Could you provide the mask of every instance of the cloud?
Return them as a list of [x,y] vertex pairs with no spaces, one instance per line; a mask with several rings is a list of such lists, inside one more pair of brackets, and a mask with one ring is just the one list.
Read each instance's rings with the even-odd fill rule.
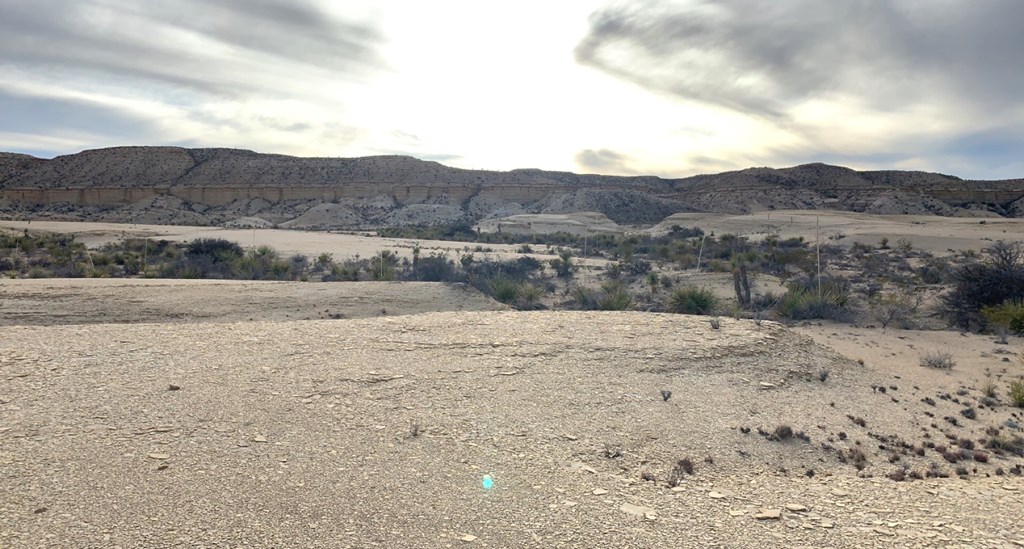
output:
[[[591,15],[588,32],[573,51],[577,62],[659,94],[675,98],[682,105],[694,105],[729,116],[739,115],[750,119],[752,135],[728,145],[697,138],[690,141],[691,153],[711,157],[713,151],[731,161],[742,159],[761,165],[784,165],[792,161],[846,160],[862,168],[892,167],[954,171],[969,177],[1006,177],[1021,166],[1013,157],[1024,115],[1024,57],[1021,53],[1019,23],[1024,20],[1024,2],[1013,0],[788,0],[780,3],[757,0],[637,0],[610,4]],[[692,162],[682,169],[698,168]]]
[[[345,148],[362,134],[345,120],[353,102],[351,91],[386,68],[379,53],[384,38],[374,25],[333,17],[315,0],[165,0],[149,2],[122,0],[12,0],[5,2],[0,19],[0,107],[14,114],[0,118],[4,147],[58,153],[113,144],[188,144],[204,146],[234,146],[300,154],[321,153]],[[55,150],[40,148],[52,142]]]
[[585,149],[578,152],[575,156],[575,161],[579,169],[587,173],[601,173],[605,174],[610,173],[624,175],[637,173],[629,166],[630,158],[624,154],[608,149]]
[[578,61],[638,84],[686,98],[764,116],[785,118],[793,106],[834,92],[853,96],[872,109],[896,110],[925,98],[950,94],[992,109],[1020,104],[1024,82],[1024,56],[1019,55],[1019,22],[1024,20],[1024,3],[1014,0],[989,0],[982,2],[963,0],[788,0],[784,2],[764,2],[760,0],[670,1],[645,0],[611,5],[591,15],[590,31],[574,50]]
[[4,132],[19,133],[39,132],[44,133],[65,132],[85,134],[95,133],[100,128],[107,136],[118,137],[147,135],[153,136],[158,133],[157,127],[152,120],[120,110],[82,100],[24,96],[8,93],[0,89],[0,117]]
[[289,74],[275,71],[272,78],[264,77],[262,69],[277,68],[284,64],[293,67],[292,73],[296,78],[313,69],[356,75],[380,63],[374,48],[380,38],[371,27],[335,20],[308,2],[287,2],[283,0],[221,0],[215,3],[192,0],[144,3],[120,0],[41,0],[32,2],[15,0],[4,7],[4,17],[0,19],[0,48],[5,64],[36,70],[43,68],[73,74],[120,81],[140,80],[177,86],[188,89],[229,96],[254,91],[269,93],[290,88]]

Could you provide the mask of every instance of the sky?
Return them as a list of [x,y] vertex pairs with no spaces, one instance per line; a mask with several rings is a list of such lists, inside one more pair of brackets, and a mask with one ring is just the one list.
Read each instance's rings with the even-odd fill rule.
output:
[[244,148],[268,153],[339,157],[402,154],[470,169],[534,168],[620,175],[646,174],[675,177],[763,166],[780,167],[823,161],[859,169],[917,169],[977,179],[1024,178],[1024,2],[1017,0],[491,0],[145,0],[0,0],[0,150],[48,157],[108,146],[149,145]]

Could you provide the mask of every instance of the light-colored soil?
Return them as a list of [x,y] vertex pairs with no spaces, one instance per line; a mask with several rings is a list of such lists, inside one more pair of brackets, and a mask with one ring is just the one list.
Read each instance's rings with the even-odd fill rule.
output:
[[[950,250],[972,249],[980,250],[996,240],[1019,240],[1024,234],[1024,219],[996,218],[977,219],[915,215],[875,215],[836,211],[786,210],[743,215],[730,215],[703,213],[675,214],[650,230],[657,235],[666,232],[674,225],[685,227],[696,226],[719,235],[728,233],[756,238],[775,232],[782,238],[803,237],[809,242],[814,242],[817,233],[822,241],[848,245],[857,242],[876,246],[882,238],[887,238],[893,247],[900,238],[909,240],[915,248],[942,254]],[[829,239],[837,235],[845,235],[841,240]]]
[[[184,242],[200,238],[221,238],[235,242],[245,247],[268,245],[284,255],[303,254],[313,258],[322,253],[330,253],[337,262],[357,257],[368,258],[384,250],[394,251],[399,257],[412,258],[412,248],[418,245],[423,255],[442,253],[455,260],[459,254],[471,252],[477,245],[473,243],[461,242],[382,238],[362,234],[274,229],[233,229],[213,227],[46,221],[22,221],[0,220],[0,228],[22,230],[26,229],[76,235],[76,239],[91,248],[118,242],[126,238],[147,238],[177,242]],[[493,250],[492,255],[515,254],[519,245],[482,245]]]
[[[1021,458],[992,455],[987,465],[967,460],[968,480],[940,479],[896,483],[881,476],[903,464],[915,471],[934,463],[948,473],[954,468],[932,451],[891,464],[885,459],[897,446],[871,435],[894,436],[916,445],[926,434],[947,445],[943,432],[963,437],[1021,414],[1005,406],[978,410],[978,419],[932,428],[925,412],[954,416],[962,406],[944,400],[931,408],[919,399],[980,375],[981,364],[960,363],[953,373],[925,371],[913,380],[895,380],[882,359],[859,365],[778,324],[726,319],[714,330],[706,318],[638,313],[506,312],[450,312],[370,319],[226,323],[6,326],[0,332],[0,547],[68,546],[569,547],[820,547],[963,546],[1006,547],[1024,542],[1019,521],[1024,502],[1024,483],[1018,475],[995,476],[997,466],[1009,471]],[[774,442],[756,434],[784,423],[809,434],[811,441]],[[697,470],[674,491],[666,484],[674,463],[690,456]],[[862,448],[870,462],[861,477],[836,455],[850,448]],[[755,519],[761,510],[778,511],[780,519]],[[485,473],[495,478],[491,491],[480,486]],[[854,426],[846,414],[864,418],[867,427]],[[899,385],[881,395],[870,385]],[[666,403],[658,392],[663,388],[674,393]],[[608,448],[621,448],[621,457],[608,457]],[[980,398],[972,389],[961,401]],[[639,480],[647,471],[657,482]]]
[[[1021,338],[1000,346],[990,337],[946,331],[907,331],[810,322],[793,327],[724,318],[716,331],[707,318],[637,313],[514,312],[464,287],[425,283],[306,283],[116,279],[0,280],[0,547],[301,546],[332,547],[813,547],[1023,546],[1024,486],[1018,457],[984,449],[988,428],[1020,437],[1024,413],[1008,405],[1007,384],[1023,375]],[[409,258],[414,242],[345,234],[187,227],[3,221],[0,226],[74,233],[90,247],[133,235],[180,241],[201,237],[229,238],[245,246],[268,244],[286,254],[331,252],[337,260],[389,249]],[[848,234],[840,243],[908,238],[920,249],[975,248],[1013,232],[1017,221],[889,218],[832,212],[822,215],[822,230]],[[709,230],[755,235],[779,228],[780,235],[813,238],[817,213],[799,211],[779,227],[766,227],[767,216],[717,216]],[[900,444],[956,447],[950,438],[971,440],[989,460],[949,463],[932,447],[920,457]],[[725,299],[732,292],[729,273],[678,272],[680,283],[711,287]],[[921,368],[919,358],[929,351],[950,351],[957,365],[950,372]],[[674,464],[688,456],[697,468],[674,492],[667,483]],[[933,468],[952,478],[895,482],[884,475],[898,471],[925,473]],[[776,442],[757,434],[785,424],[811,438]],[[419,242],[424,252],[460,253],[467,243]],[[861,449],[869,462],[862,472],[838,457]],[[593,284],[603,260],[591,259],[577,277]],[[982,384],[994,379],[999,401],[983,406]],[[517,257],[516,246],[492,246],[491,257]],[[758,290],[778,290],[778,281],[763,276]],[[779,510],[779,519],[754,519],[761,510]],[[485,473],[496,479],[492,490],[480,487]],[[975,420],[960,414],[974,407]]]
[[395,283],[387,282],[354,282],[318,283],[246,281],[139,279],[0,279],[0,325],[39,325],[109,323],[222,322],[359,318],[423,313],[433,311],[491,311],[507,309],[469,286],[422,282]]

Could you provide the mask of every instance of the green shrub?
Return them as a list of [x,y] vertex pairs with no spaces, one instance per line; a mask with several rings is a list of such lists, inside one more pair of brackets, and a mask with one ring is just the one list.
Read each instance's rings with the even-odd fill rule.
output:
[[359,281],[360,265],[356,262],[351,260],[347,260],[340,264],[335,263],[331,265],[330,274],[323,277],[324,281]]
[[572,292],[573,299],[578,307],[585,310],[592,310],[597,308],[597,298],[594,291],[588,288],[581,286],[576,286]]
[[[189,242],[186,248],[187,253],[191,255],[206,255],[215,257],[220,260],[224,260],[231,256],[239,256],[243,255],[243,250],[238,244],[224,239],[210,238],[201,238]],[[270,248],[265,246],[262,248]]]
[[849,301],[850,288],[848,280],[838,278],[822,277],[819,282],[810,278],[792,282],[788,287],[788,291],[780,300],[776,309],[779,315],[790,320],[825,319],[840,320],[848,314],[847,305]]
[[1009,301],[1024,300],[1024,246],[1019,242],[998,241],[985,251],[987,256],[984,261],[967,263],[953,272],[953,290],[943,298],[943,312],[953,323],[965,329],[980,324],[985,318],[982,312],[985,307],[998,307]]
[[373,279],[379,281],[391,281],[395,280],[398,260],[397,255],[389,251],[384,251],[370,259],[368,270]]
[[1002,327],[1014,333],[1020,334],[1024,333],[1024,299],[1012,299],[1003,302],[1001,305],[994,307],[982,307],[982,313],[988,324],[992,326]]
[[700,315],[705,315],[710,314],[714,311],[718,304],[718,299],[710,289],[690,286],[674,290],[669,299],[668,308],[670,312],[681,314]]
[[518,289],[517,296],[514,303],[515,308],[522,310],[536,310],[546,308],[540,301],[544,294],[544,288],[530,283],[522,283]]
[[491,296],[498,301],[503,303],[510,304],[516,300],[519,294],[520,285],[513,281],[503,276],[499,276],[491,279],[488,285]]
[[1024,408],[1024,379],[1011,382],[1010,387],[1009,394],[1011,402],[1017,407]]
[[633,303],[633,299],[625,285],[617,281],[608,281],[602,287],[602,294],[597,303],[598,309],[606,311],[619,311],[631,309]]

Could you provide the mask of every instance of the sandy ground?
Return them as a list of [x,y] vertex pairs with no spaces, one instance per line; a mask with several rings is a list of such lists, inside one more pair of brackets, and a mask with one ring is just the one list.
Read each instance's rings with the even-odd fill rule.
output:
[[384,282],[354,282],[320,283],[243,281],[140,279],[0,279],[0,325],[51,325],[55,324],[204,322],[270,321],[357,318],[424,313],[432,311],[476,311],[503,310],[507,308],[468,286],[421,282],[398,283]]
[[[1024,351],[1020,337],[1000,346],[990,337],[943,331],[882,330],[812,322],[790,328],[723,318],[721,330],[711,329],[707,318],[636,313],[512,312],[466,288],[425,283],[313,283],[112,279],[0,280],[0,547],[125,547],[236,546],[409,547],[1021,547],[1024,480],[1012,472],[1024,459],[986,452],[989,462],[948,463],[931,447],[923,456],[899,454],[899,443],[952,445],[948,437],[981,442],[990,427],[1021,436],[1024,413],[1006,404],[1006,386],[1024,373],[1015,355]],[[836,213],[829,225],[848,234],[840,243],[908,237],[920,248],[981,248],[1020,221],[895,218]],[[257,230],[256,241],[290,253],[332,252],[336,259],[388,249],[410,254],[412,241],[293,231]],[[252,245],[253,231],[210,228],[33,222],[31,228],[75,233],[90,246],[117,240],[125,232],[176,241],[211,235]],[[768,215],[719,217],[711,231],[761,233]],[[884,476],[896,470],[927,471],[932,465],[949,474],[962,465],[967,476],[896,483]],[[815,213],[798,212],[780,230],[782,237],[814,234]],[[919,358],[927,351],[950,351],[957,363],[951,372],[921,368]],[[775,442],[756,434],[785,423],[812,440]],[[667,484],[673,465],[686,456],[697,466],[674,491]],[[688,280],[729,293],[722,274],[692,273]],[[995,406],[982,406],[981,385],[991,375],[1001,398]],[[837,457],[859,448],[870,462],[861,472]],[[419,242],[426,254],[468,244]],[[484,473],[496,479],[493,490],[480,487]],[[960,415],[970,405],[977,419]]]
[[803,237],[812,243],[818,233],[824,243],[836,235],[845,235],[843,239],[833,241],[842,245],[849,245],[855,242],[877,245],[882,238],[888,238],[891,246],[902,238],[909,240],[916,248],[942,254],[948,250],[974,249],[979,250],[996,240],[1019,240],[1024,238],[1024,219],[990,218],[986,219],[904,215],[886,216],[863,214],[852,212],[794,210],[768,212],[746,215],[701,214],[674,214],[651,230],[656,233],[667,231],[673,225],[688,227],[696,226],[719,235],[727,233],[756,237],[775,232],[782,238]]
[[[269,245],[284,255],[303,254],[313,258],[322,253],[329,253],[338,261],[358,257],[370,257],[384,250],[390,250],[402,257],[412,258],[412,248],[418,245],[426,256],[432,252],[445,254],[456,260],[458,255],[472,251],[477,245],[473,243],[461,242],[382,238],[352,233],[340,233],[275,229],[232,229],[213,227],[74,222],[0,220],[0,227],[21,230],[28,229],[76,235],[77,240],[91,248],[120,241],[125,238],[149,238],[180,242],[190,241],[199,238],[221,238],[236,242],[244,247]],[[493,254],[514,254],[520,246],[508,245],[486,244],[482,246],[495,250]]]
[[[1007,407],[980,410],[977,420],[931,428],[926,413],[955,415],[961,405],[943,401],[933,408],[918,400],[975,379],[984,364],[964,363],[951,373],[926,371],[913,381],[895,378],[883,360],[859,365],[778,324],[726,319],[714,330],[705,318],[637,313],[507,312],[451,312],[369,319],[223,323],[6,326],[0,331],[0,547],[72,546],[575,547],[843,547],[942,546],[1011,547],[1024,542],[1019,523],[1024,487],[1020,476],[993,474],[1024,460],[992,455],[990,463],[967,462],[969,480],[943,479],[896,483],[881,476],[897,467],[953,469],[934,452],[889,464],[881,437],[945,442],[942,432],[967,438],[1018,413]],[[768,440],[755,432],[785,423],[808,434],[812,442]],[[667,483],[675,462],[690,456],[697,470],[673,490]],[[867,453],[870,464],[861,474],[836,456],[855,447]],[[496,483],[489,491],[481,486],[485,473]],[[881,395],[871,385],[899,385]],[[855,426],[846,415],[864,418],[866,427]]]

